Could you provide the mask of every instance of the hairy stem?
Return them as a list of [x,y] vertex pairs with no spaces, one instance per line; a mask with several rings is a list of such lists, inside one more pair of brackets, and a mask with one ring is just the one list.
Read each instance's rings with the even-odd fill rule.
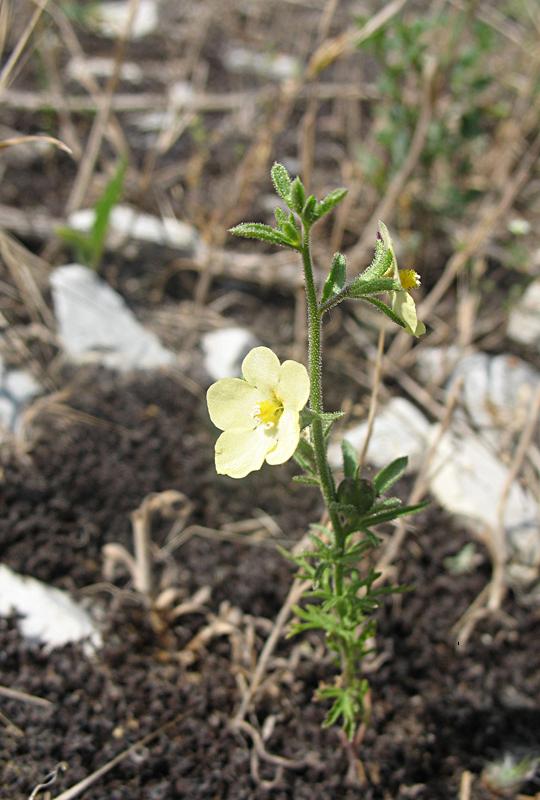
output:
[[[310,230],[308,226],[304,226],[302,253],[308,313],[309,370],[310,376],[310,409],[318,414],[323,413],[322,378],[322,313],[318,303],[314,280],[310,241]],[[342,551],[345,545],[345,536],[337,512],[331,507],[336,499],[333,477],[327,460],[322,420],[317,418],[311,422],[312,439],[321,489],[332,525],[337,546]],[[343,571],[341,565],[336,565],[334,573],[334,587],[337,595],[341,595],[343,591]]]

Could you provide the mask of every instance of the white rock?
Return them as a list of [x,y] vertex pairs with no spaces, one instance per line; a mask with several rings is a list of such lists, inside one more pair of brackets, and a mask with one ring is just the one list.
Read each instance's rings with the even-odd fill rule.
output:
[[241,373],[241,365],[244,358],[251,349],[258,345],[258,341],[249,330],[238,327],[232,327],[215,330],[204,334],[201,341],[204,354],[204,365],[207,373],[215,380],[227,377],[239,377]]
[[232,47],[224,53],[224,65],[232,72],[240,73],[249,72],[268,78],[283,80],[294,77],[299,74],[300,66],[298,59],[286,54],[278,54],[274,55],[256,52],[240,47]]
[[[108,78],[113,74],[115,67],[115,62],[113,58],[103,57],[95,56],[97,57],[75,57],[71,58],[67,65],[66,70],[68,77],[73,80],[83,83],[89,74],[93,77],[101,79]],[[133,83],[138,83],[142,82],[144,76],[141,68],[135,62],[123,62],[120,67],[120,79]]]
[[[376,417],[367,453],[367,460],[376,467],[384,466],[396,458],[407,455],[409,459],[409,469],[414,470],[418,468],[425,453],[430,429],[430,424],[426,417],[411,403],[403,398],[392,398]],[[343,433],[345,437],[358,451],[362,447],[367,431],[367,421]],[[332,444],[329,449],[329,459],[333,466],[339,466],[342,460],[340,444]]]
[[504,354],[493,357],[480,352],[463,358],[457,365],[452,376],[449,389],[459,377],[463,378],[462,402],[468,418],[486,441],[494,445],[498,445],[505,430],[513,425],[519,429],[520,420],[525,420],[534,394],[540,384],[540,374],[522,360],[514,356]]
[[177,81],[170,86],[168,90],[168,96],[169,104],[175,108],[180,108],[191,105],[194,95],[194,87],[189,81]]
[[523,344],[532,345],[540,345],[540,278],[531,283],[522,296],[512,309],[509,316],[507,334],[513,340]]
[[13,432],[17,430],[20,415],[24,408],[41,390],[40,386],[30,373],[20,369],[9,370],[5,368],[0,358],[0,427]]
[[[430,467],[430,489],[441,505],[448,511],[463,518],[473,530],[488,536],[499,528],[499,504],[508,476],[508,470],[479,437],[471,433],[463,437],[451,429],[442,436]],[[515,565],[514,575],[517,579],[521,567],[526,567],[532,577],[540,566],[540,517],[538,503],[530,493],[514,482],[511,486],[505,505],[502,522],[505,530],[510,565],[509,575]]]
[[90,361],[102,363],[108,367],[124,371],[133,369],[152,368],[171,365],[176,361],[174,354],[164,348],[154,333],[146,330],[136,319],[125,303],[122,297],[92,271],[78,264],[72,264],[56,268],[51,276],[54,306],[60,334],[66,352],[73,360],[86,362]]
[[430,384],[440,385],[450,376],[460,357],[461,353],[460,348],[456,346],[442,347],[431,347],[428,346],[419,348],[416,356],[415,367],[418,377],[423,385]]
[[[106,37],[113,38],[123,35],[128,20],[130,4],[129,0],[120,0],[116,2],[102,2],[87,15],[88,24],[99,33]],[[153,33],[158,25],[158,7],[155,0],[140,0],[130,32],[130,39],[138,39]]]
[[[116,205],[111,212],[109,224],[108,244],[112,249],[120,247],[130,240],[134,239],[139,241],[152,243],[192,253],[197,246],[198,238],[195,229],[188,224],[170,217],[162,219],[139,211],[127,205]],[[95,218],[95,211],[91,209],[81,209],[71,215],[68,220],[69,226],[81,232],[88,232],[92,226]]]
[[6,616],[14,613],[22,616],[20,624],[22,634],[26,637],[44,644],[48,651],[71,642],[87,640],[93,649],[101,645],[101,636],[86,611],[81,607],[63,591],[49,586],[30,577],[20,575],[12,571],[6,566],[0,564],[0,614]]

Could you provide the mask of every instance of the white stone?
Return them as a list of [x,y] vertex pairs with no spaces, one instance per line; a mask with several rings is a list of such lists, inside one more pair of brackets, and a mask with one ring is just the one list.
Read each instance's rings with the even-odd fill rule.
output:
[[457,364],[450,382],[449,389],[459,377],[463,379],[463,387],[461,400],[468,419],[479,432],[484,440],[495,446],[499,444],[506,429],[522,426],[527,416],[533,396],[540,385],[540,374],[522,360],[512,355],[503,354],[492,357],[485,353],[479,352],[466,357]]
[[175,355],[163,347],[155,334],[147,330],[140,324],[126,305],[122,297],[88,268],[77,264],[72,264],[56,268],[50,278],[52,287],[55,312],[59,327],[59,334],[66,352],[73,360],[81,362],[94,361],[122,371],[146,368],[156,368],[173,364],[176,359]]
[[[96,8],[91,10],[86,17],[89,25],[95,30],[104,36],[111,38],[115,38],[124,34],[129,16],[129,8],[131,4],[128,0],[120,0],[116,2],[102,2]],[[155,0],[140,0],[130,31],[130,39],[137,39],[142,38],[154,32],[158,25],[158,7]]]
[[538,504],[534,497],[516,481],[512,483],[504,508],[503,519],[499,519],[500,501],[508,479],[508,470],[481,439],[473,433],[463,436],[450,429],[442,436],[431,463],[429,475],[430,490],[444,509],[455,515],[461,516],[473,531],[489,536],[496,532],[501,522],[506,533],[510,576],[514,565],[514,574],[517,579],[521,567],[527,567],[532,575],[540,566],[540,517]]
[[[66,67],[66,71],[69,78],[84,84],[85,80],[89,74],[93,77],[101,79],[108,78],[113,74],[115,67],[115,62],[113,58],[95,56],[97,57],[75,57],[71,58]],[[125,81],[133,83],[138,83],[142,82],[144,76],[141,68],[135,62],[123,62],[120,66],[120,78]]]
[[48,651],[71,642],[86,640],[94,649],[101,645],[101,637],[87,612],[63,591],[49,586],[33,578],[17,574],[4,565],[0,565],[0,614],[6,616],[14,613],[21,616],[20,625],[22,634],[27,638],[46,645]]
[[25,407],[41,390],[40,386],[30,373],[19,369],[7,370],[0,358],[0,427],[12,432],[16,432],[21,414]]
[[531,283],[522,296],[510,311],[508,323],[507,333],[510,338],[520,343],[530,345],[540,345],[540,278]]
[[[430,424],[426,417],[411,403],[403,398],[397,397],[390,400],[376,417],[367,453],[367,461],[377,467],[383,467],[398,457],[409,456],[409,469],[416,470],[421,463],[426,449],[430,428]],[[343,436],[359,451],[363,445],[367,431],[367,421],[345,432]],[[329,459],[333,466],[338,467],[342,461],[340,444],[334,443],[329,447]]]
[[201,341],[204,354],[204,365],[207,373],[215,380],[228,377],[241,377],[241,365],[244,358],[251,349],[258,345],[258,341],[249,330],[238,327],[216,329],[204,334]]
[[[108,245],[112,248],[120,247],[128,241],[133,239],[143,242],[147,242],[192,253],[197,246],[198,238],[195,229],[188,224],[171,217],[159,218],[139,211],[127,205],[117,205],[112,209],[109,221]],[[91,209],[81,209],[71,215],[68,220],[69,226],[81,232],[88,232],[92,227],[95,217],[95,211]]]
[[455,346],[443,347],[433,347],[425,346],[418,349],[416,354],[415,367],[418,377],[423,386],[431,384],[440,385],[448,379],[456,365],[460,357],[461,352],[459,347]]
[[224,54],[224,65],[232,72],[240,73],[249,72],[268,78],[283,80],[294,77],[300,73],[299,60],[287,54],[278,54],[274,55],[256,52],[240,47],[232,47]]
[[508,230],[513,234],[517,236],[522,236],[526,235],[530,232],[531,228],[530,222],[524,218],[520,218],[516,217],[511,219],[508,223]]
[[178,81],[169,86],[168,93],[169,104],[175,108],[189,106],[193,100],[194,92],[193,85],[187,81]]

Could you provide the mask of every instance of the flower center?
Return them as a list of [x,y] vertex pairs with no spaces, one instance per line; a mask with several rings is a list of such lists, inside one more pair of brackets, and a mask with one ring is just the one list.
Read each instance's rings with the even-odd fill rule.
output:
[[411,269],[399,269],[399,278],[402,288],[406,290],[417,288],[420,284],[420,275],[415,271]]
[[274,395],[272,399],[263,401],[258,404],[258,411],[255,416],[263,424],[269,426],[277,424],[283,412],[283,406],[280,400],[279,401]]

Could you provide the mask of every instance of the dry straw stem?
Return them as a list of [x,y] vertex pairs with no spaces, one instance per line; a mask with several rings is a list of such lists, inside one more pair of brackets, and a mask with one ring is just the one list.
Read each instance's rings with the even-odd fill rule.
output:
[[149,494],[131,515],[134,549],[134,557],[119,543],[109,543],[103,547],[104,566],[103,568],[106,579],[110,581],[116,563],[122,563],[128,570],[132,578],[135,590],[141,594],[149,605],[153,604],[156,592],[151,534],[151,526],[154,515],[158,513],[167,518],[181,516],[184,521],[192,511],[192,504],[185,495],[174,490],[169,490],[162,492]]
[[379,390],[381,384],[385,335],[382,327],[379,333],[373,380],[372,390],[370,396],[369,408],[367,422],[367,429],[366,434],[358,460],[359,467],[358,472],[360,475],[364,464],[373,430],[375,420]]
[[[538,134],[529,147],[522,147],[520,160],[512,175],[506,181],[499,201],[485,206],[479,220],[459,250],[454,253],[448,261],[439,279],[433,288],[419,305],[418,314],[421,319],[428,320],[440,301],[445,295],[455,278],[463,269],[471,258],[484,248],[503,217],[511,208],[517,196],[525,184],[540,154],[540,134]],[[386,356],[392,362],[399,362],[411,344],[407,335],[398,333]],[[539,113],[537,106],[535,117]]]
[[86,144],[84,157],[80,163],[79,169],[66,205],[66,215],[79,208],[88,189],[106,130],[111,112],[113,96],[119,81],[122,62],[124,58],[125,46],[131,31],[139,5],[139,0],[130,0],[125,26],[124,30],[117,40],[114,61],[113,71],[104,92]]
[[[238,710],[232,721],[233,727],[242,723],[249,709],[254,696],[262,682],[269,661],[287,623],[293,606],[298,603],[302,596],[311,586],[311,582],[294,579],[286,598],[275,620],[272,630],[265,643],[258,660],[249,685],[244,693]],[[309,546],[308,536],[304,536],[294,551],[299,552]]]
[[[56,8],[54,4],[49,11],[60,33],[60,39],[64,43],[72,58],[77,58],[84,68],[86,61],[86,56],[73,27],[61,8]],[[100,106],[102,91],[98,83],[89,69],[85,69],[81,78],[81,83],[90,95],[90,103],[92,107],[82,108],[79,111],[94,111]],[[117,153],[126,153],[128,148],[127,141],[118,122],[111,113],[106,130],[106,134]],[[86,103],[87,99],[79,96],[71,97],[62,92],[62,108],[67,113],[74,111],[73,103],[78,100]],[[115,95],[113,103],[113,108],[120,95]],[[134,95],[123,96],[125,101]]]
[[323,42],[317,49],[311,58],[306,71],[306,79],[313,79],[339,58],[351,53],[360,44],[371,36],[404,8],[408,0],[393,0],[372,16],[360,30],[356,27],[349,28],[341,34]]
[[72,800],[80,795],[126,758],[140,748],[144,747],[159,736],[167,731],[179,722],[189,716],[191,709],[178,715],[174,719],[158,728],[131,745],[101,767],[73,786],[55,797],[54,800]]
[[498,520],[498,526],[490,534],[491,545],[490,549],[493,565],[493,570],[487,607],[488,611],[496,611],[500,609],[506,590],[505,572],[507,553],[504,518],[510,492],[512,485],[517,478],[522,467],[529,447],[535,433],[540,411],[540,388],[533,398],[527,420],[515,451],[499,501],[497,510]]
[[[2,70],[0,74],[0,94],[6,89],[12,73],[34,30],[41,16],[47,5],[48,0],[35,0],[37,6],[20,38]],[[6,17],[2,16],[2,25],[6,25]]]
[[9,719],[4,713],[0,711],[0,721],[5,727],[8,732],[15,736],[20,737],[25,736],[24,731]]
[[23,134],[8,139],[0,140],[0,149],[6,148],[22,144],[31,143],[35,143],[50,144],[56,147],[66,153],[72,156],[72,150],[65,144],[57,138],[45,135],[21,135]]
[[366,225],[359,243],[349,250],[347,254],[348,261],[353,269],[357,269],[364,263],[367,253],[372,250],[379,219],[389,219],[396,203],[406,184],[413,172],[422,154],[426,140],[433,111],[433,84],[436,73],[437,64],[434,58],[426,58],[423,79],[423,87],[420,113],[407,155],[402,165],[391,181],[382,199],[376,207]]
[[[441,440],[444,434],[449,428],[463,385],[463,380],[459,379],[454,384],[448,396],[445,408],[445,415],[440,424],[436,434],[425,456],[406,504],[413,505],[420,502],[425,495],[429,484],[429,471]],[[394,534],[388,543],[382,556],[378,561],[376,569],[382,573],[379,582],[385,578],[405,539],[407,530],[405,522],[401,518],[396,525]]]
[[0,230],[0,257],[7,268],[18,290],[29,315],[34,322],[41,322],[50,329],[54,329],[54,320],[36,280],[35,275],[45,274],[47,267],[46,262],[33,254],[6,233]]
[[465,770],[461,776],[460,785],[459,800],[471,800],[471,791],[472,787],[473,777],[471,771]]
[[530,412],[514,454],[498,504],[499,525],[494,529],[486,532],[482,539],[490,554],[493,570],[491,579],[473,602],[452,628],[452,632],[461,650],[465,646],[478,621],[490,614],[499,613],[507,588],[505,571],[506,567],[506,535],[504,523],[504,513],[512,485],[518,476],[532,442],[540,413],[540,390],[538,390],[531,403]]
[[22,691],[0,685],[0,695],[10,699],[32,704],[38,705],[45,708],[51,708],[54,704],[48,700]]

